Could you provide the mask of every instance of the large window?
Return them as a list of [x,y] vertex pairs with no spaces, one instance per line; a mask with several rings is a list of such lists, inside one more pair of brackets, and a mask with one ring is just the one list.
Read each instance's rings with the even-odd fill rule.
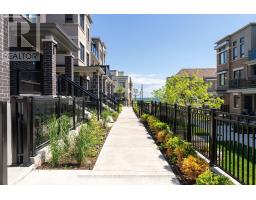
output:
[[236,60],[238,56],[237,46],[237,42],[235,40],[233,43],[233,51],[232,49],[233,60]]
[[86,53],[87,59],[86,57],[87,65],[88,67],[90,64],[89,60],[90,62],[90,58],[89,53]]
[[243,70],[238,70],[234,71],[234,79],[237,79],[235,80],[240,79],[242,78],[242,74]]
[[80,14],[80,25],[83,30],[84,30],[84,14]]
[[85,59],[85,53],[84,46],[81,42],[80,45],[80,58],[83,62]]
[[65,23],[73,23],[73,15],[71,14],[65,14]]
[[254,65],[252,65],[251,68],[251,75],[256,76],[256,64]]
[[236,95],[234,95],[234,108],[239,108],[240,100],[240,96]]
[[219,64],[226,64],[227,62],[227,49],[226,51],[225,47],[222,47],[219,51]]
[[124,88],[125,88],[125,82],[121,81],[123,82],[119,82],[119,86],[120,86]]
[[224,86],[225,84],[225,79],[226,73],[221,73],[223,74],[219,74],[219,86]]
[[243,37],[241,38],[240,39],[240,56],[242,59],[245,55],[245,50],[244,37]]
[[90,39],[90,30],[87,26],[87,40],[89,43]]

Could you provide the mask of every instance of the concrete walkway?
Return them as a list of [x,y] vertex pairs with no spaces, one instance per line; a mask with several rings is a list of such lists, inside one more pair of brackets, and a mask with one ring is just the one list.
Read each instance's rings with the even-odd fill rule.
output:
[[163,157],[151,137],[148,135],[146,130],[142,124],[141,124],[131,108],[125,107],[124,108],[117,121],[112,128],[109,134],[93,170],[35,170],[17,184],[165,184],[170,185],[175,184],[175,185],[179,184],[177,179],[168,164]]

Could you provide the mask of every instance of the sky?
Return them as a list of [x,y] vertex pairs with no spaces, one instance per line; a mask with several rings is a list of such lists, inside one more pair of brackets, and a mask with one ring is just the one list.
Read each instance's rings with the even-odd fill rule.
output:
[[107,47],[107,53],[106,64],[109,64],[111,69],[115,69],[120,70],[131,76],[134,84],[134,88],[140,89],[142,83],[144,88],[144,97],[150,97],[153,90],[163,86],[167,77],[176,74],[181,68],[200,67],[216,67],[216,55],[214,50],[215,42],[251,22],[256,22],[256,15],[115,15],[92,15],[93,20],[92,31],[93,36],[101,38],[105,43]]

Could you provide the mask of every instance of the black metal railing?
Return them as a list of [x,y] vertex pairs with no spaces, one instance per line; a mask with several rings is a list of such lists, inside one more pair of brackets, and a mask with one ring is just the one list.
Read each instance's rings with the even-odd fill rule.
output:
[[229,88],[232,89],[241,89],[245,88],[243,89],[250,88],[256,88],[256,80],[248,79],[249,80],[245,79],[233,79],[235,80],[230,80],[229,83]]
[[48,97],[44,96],[38,97],[19,97],[21,96],[14,97],[14,95],[11,99],[12,125],[13,156],[13,163],[16,164],[29,163],[31,156],[35,155],[36,151],[48,144],[49,138],[47,127],[47,124],[52,117],[55,116],[58,118],[63,115],[69,116],[70,120],[71,128],[74,129],[81,124],[87,120],[89,113],[93,112],[91,106],[84,97]]
[[118,111],[118,102],[113,98],[103,93],[101,93],[101,97],[102,103],[109,107],[110,108],[115,111]]
[[219,167],[238,181],[243,184],[255,185],[256,178],[255,173],[256,161],[255,148],[256,117],[225,112],[219,110],[211,109],[194,108],[189,106],[185,107],[186,106],[171,105],[159,102],[148,102],[138,101],[137,104],[139,107],[139,115],[145,113],[152,114],[160,120],[169,124],[172,131],[188,141],[203,155],[210,160],[210,164],[213,166],[215,165]]
[[7,103],[5,102],[0,102],[0,185],[6,185],[7,183]]

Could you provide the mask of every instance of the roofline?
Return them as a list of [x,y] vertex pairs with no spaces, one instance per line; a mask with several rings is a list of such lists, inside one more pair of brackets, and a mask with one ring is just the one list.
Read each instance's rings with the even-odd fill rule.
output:
[[106,45],[105,44],[101,39],[100,37],[93,37],[90,39],[95,40],[99,40],[102,46],[104,46],[105,49],[107,49]]
[[93,21],[90,14],[87,14],[88,19],[91,24],[93,24]]
[[229,37],[230,37],[239,32],[245,29],[250,26],[256,26],[256,22],[253,22],[249,23],[236,31],[231,34],[227,35],[216,42],[214,43],[217,44]]

